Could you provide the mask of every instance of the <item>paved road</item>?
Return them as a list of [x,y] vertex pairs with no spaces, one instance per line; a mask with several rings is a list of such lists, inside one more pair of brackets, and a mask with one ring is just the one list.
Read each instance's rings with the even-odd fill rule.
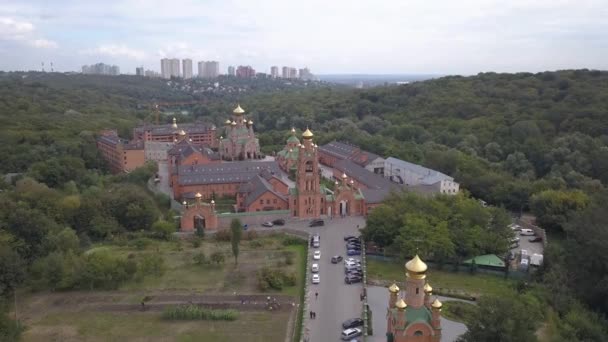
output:
[[[368,298],[368,303],[372,312],[372,321],[374,336],[368,336],[367,341],[376,342],[386,342],[386,330],[387,328],[386,313],[388,302],[388,292],[385,287],[373,286],[368,286],[367,290]],[[454,341],[462,334],[466,333],[466,326],[461,323],[448,320],[443,317],[441,318],[442,332],[441,342],[450,342]],[[443,302],[448,301],[463,301],[456,299],[438,296],[439,300]]]
[[[310,265],[314,262],[319,263],[320,271],[320,285],[309,285],[308,298],[309,310],[316,312],[317,318],[310,321],[308,313],[306,313],[305,327],[309,330],[309,342],[323,342],[340,341],[341,323],[347,319],[361,316],[362,306],[359,296],[362,291],[362,284],[356,284],[348,285],[344,283],[344,270],[343,263],[331,264],[330,260],[332,256],[337,254],[345,256],[345,244],[342,238],[346,235],[358,235],[357,226],[363,227],[365,223],[364,219],[360,217],[349,217],[342,219],[325,220],[326,227],[305,228],[302,230],[320,234],[320,242],[321,260],[312,260],[312,253],[318,249],[311,248],[310,259]],[[315,298],[315,292],[319,293],[318,299]],[[312,279],[308,279],[309,284]],[[292,227],[297,229],[301,227]]]

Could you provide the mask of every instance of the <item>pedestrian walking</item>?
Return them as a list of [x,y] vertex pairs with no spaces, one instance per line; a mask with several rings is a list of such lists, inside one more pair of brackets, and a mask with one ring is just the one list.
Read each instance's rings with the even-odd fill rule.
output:
[[313,319],[313,313],[314,312],[310,311],[310,319]]
[[316,312],[313,312],[313,319],[316,319]]
[[318,299],[318,292],[315,293],[315,298]]

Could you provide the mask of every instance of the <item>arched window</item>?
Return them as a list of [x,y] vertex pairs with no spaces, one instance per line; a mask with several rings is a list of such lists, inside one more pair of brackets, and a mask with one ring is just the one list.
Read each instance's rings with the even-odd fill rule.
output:
[[309,161],[306,162],[305,167],[305,171],[308,172],[313,172],[313,162],[309,160]]
[[419,294],[419,288],[416,288],[416,294]]
[[423,336],[423,332],[419,330],[414,332],[414,336]]

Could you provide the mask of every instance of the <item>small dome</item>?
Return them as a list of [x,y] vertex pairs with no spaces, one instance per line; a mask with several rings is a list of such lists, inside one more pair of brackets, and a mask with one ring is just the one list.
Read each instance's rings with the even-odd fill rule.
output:
[[291,133],[293,134],[297,133],[296,132],[295,128],[293,127],[292,126]]
[[395,304],[395,305],[398,309],[403,310],[407,307],[407,305],[403,299],[401,297]]
[[339,185],[339,182],[337,181],[335,181],[335,185]]
[[350,181],[351,186],[352,185],[354,184],[354,180],[352,178]]
[[177,128],[176,118],[174,117],[172,121],[172,128]]
[[225,125],[230,125],[231,124],[231,120],[227,119],[225,122]]
[[420,259],[418,255],[414,255],[416,256],[411,260],[407,262],[405,266],[408,272],[418,273],[422,273],[426,272],[427,268],[428,268],[426,264]]
[[429,283],[426,283],[424,287],[424,292],[426,293],[430,293],[428,294],[432,293],[432,289],[433,290]]
[[348,176],[344,173],[343,172],[342,179],[346,179],[347,177]]
[[248,125],[253,125],[253,121],[251,120],[249,120],[248,123]]
[[220,140],[224,139],[223,138],[223,136],[220,136]]
[[184,205],[187,205],[187,202],[185,200],[181,203]]
[[215,205],[215,201],[212,199],[210,203],[213,205],[214,203]]
[[186,134],[186,133],[183,129],[181,130],[177,133],[181,136],[185,136]]
[[388,288],[389,292],[394,293],[398,293],[400,290],[398,286],[394,283]]
[[195,198],[201,198],[202,196],[198,191],[195,195]]
[[305,132],[302,135],[302,137],[306,139],[310,139],[314,136],[312,132],[307,128]]
[[232,126],[236,126],[236,122],[234,121],[232,121],[231,124]]
[[436,298],[431,305],[434,309],[440,309],[442,307],[442,303]]
[[237,104],[237,106],[233,111],[234,114],[241,115],[246,112],[240,107],[240,104]]
[[290,153],[293,152],[293,149],[290,148],[289,151]]

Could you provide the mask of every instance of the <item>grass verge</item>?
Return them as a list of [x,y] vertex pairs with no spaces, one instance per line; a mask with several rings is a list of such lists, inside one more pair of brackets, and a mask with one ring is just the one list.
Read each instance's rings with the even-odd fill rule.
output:
[[[499,295],[513,291],[515,281],[510,279],[505,279],[501,277],[492,275],[479,273],[474,275],[463,272],[458,273],[432,269],[427,272],[427,278],[434,289],[447,289],[466,292],[466,293],[477,296],[486,294],[490,295]],[[368,277],[373,280],[404,281],[405,277],[405,272],[404,265],[400,263],[374,260],[368,259],[367,264]]]
[[459,301],[447,301],[443,303],[442,314],[445,318],[450,320],[467,324],[472,321],[477,310],[477,306],[473,304]]
[[308,244],[305,242],[301,245],[293,245],[288,247],[289,250],[295,250],[297,257],[296,266],[297,264],[297,285],[296,283],[297,295],[299,302],[298,310],[296,316],[296,320],[294,328],[295,329],[294,338],[294,342],[300,341],[301,338],[303,314],[304,302],[304,294],[306,271],[306,265],[308,248]]

